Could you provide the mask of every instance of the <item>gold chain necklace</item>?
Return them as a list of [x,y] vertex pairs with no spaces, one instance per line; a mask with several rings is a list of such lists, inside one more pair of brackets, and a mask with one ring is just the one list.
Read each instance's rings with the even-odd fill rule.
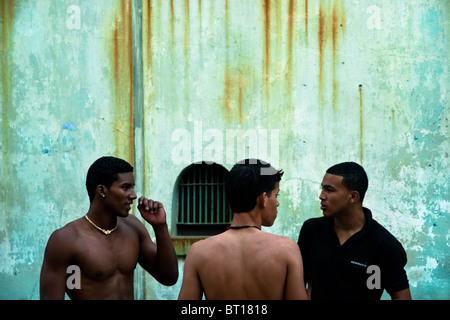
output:
[[85,217],[90,223],[93,226],[98,230],[102,232],[103,234],[108,235],[114,231],[118,228],[118,220],[116,224],[117,225],[113,228],[114,229],[108,230],[101,228],[98,226],[92,221],[88,218],[87,214],[86,213]]

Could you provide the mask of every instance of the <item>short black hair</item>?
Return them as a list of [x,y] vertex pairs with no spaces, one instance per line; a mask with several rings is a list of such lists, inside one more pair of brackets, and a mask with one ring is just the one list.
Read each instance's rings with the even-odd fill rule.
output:
[[341,176],[343,177],[342,184],[349,190],[358,192],[362,203],[366,192],[368,188],[368,178],[364,168],[360,165],[354,162],[344,162],[335,165],[330,168],[325,172],[331,174]]
[[226,180],[226,196],[231,208],[234,213],[249,212],[255,208],[258,196],[265,191],[270,198],[272,192],[275,188],[276,182],[280,181],[284,171],[273,168],[270,164],[258,159],[245,159],[235,164],[229,173]]
[[109,189],[114,181],[118,180],[118,174],[122,173],[133,172],[133,167],[126,161],[122,159],[111,156],[105,156],[96,160],[90,167],[87,173],[86,182],[86,186],[90,201],[91,202],[93,201],[95,194],[95,190],[99,184],[105,185]]

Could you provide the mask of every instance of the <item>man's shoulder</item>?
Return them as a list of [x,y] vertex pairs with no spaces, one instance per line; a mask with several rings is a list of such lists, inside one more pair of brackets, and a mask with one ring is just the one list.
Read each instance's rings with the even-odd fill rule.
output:
[[203,258],[208,259],[211,257],[211,253],[213,254],[222,251],[220,246],[225,246],[221,240],[222,236],[216,235],[203,239],[199,240],[193,243],[190,247],[186,255],[192,259],[198,260]]
[[126,224],[135,228],[140,228],[145,225],[143,223],[139,218],[132,214],[130,214],[126,217],[122,218],[117,218],[119,219]]
[[132,214],[127,215],[129,216],[123,217],[118,217],[118,221],[119,227],[120,228],[124,231],[129,234],[137,234],[141,239],[145,238],[149,238],[149,234],[147,229],[143,221],[142,221],[136,216]]
[[84,217],[72,221],[68,223],[64,226],[54,231],[51,236],[52,237],[60,239],[66,239],[70,240],[73,236],[77,235],[80,231],[81,219],[84,219]]
[[300,251],[299,250],[298,243],[293,240],[287,237],[283,236],[276,236],[272,242],[271,240],[271,245],[281,252],[284,251],[285,254],[289,257],[293,257],[293,254],[295,254]]
[[377,242],[377,246],[390,246],[395,244],[396,245],[401,245],[401,244],[397,238],[386,228],[374,219],[372,219],[371,224],[371,235],[373,239]]
[[60,228],[53,231],[48,240],[46,250],[49,254],[56,255],[64,254],[65,255],[71,253],[79,237],[80,231],[81,218],[76,220],[75,220],[68,223],[64,226]]
[[210,248],[214,249],[215,247],[219,246],[226,241],[225,232],[219,234],[208,237],[197,241],[191,245],[191,250],[189,251],[199,250],[197,251],[209,250]]
[[304,250],[304,247],[309,244],[312,244],[313,239],[319,238],[323,236],[330,228],[330,218],[320,217],[316,217],[308,219],[304,222],[300,230],[299,237],[297,243],[299,246],[303,247],[302,250]]
[[265,236],[267,240],[268,243],[272,243],[277,246],[290,247],[294,246],[295,247],[297,246],[296,242],[289,238],[285,236],[282,236],[266,232],[263,232],[263,236]]

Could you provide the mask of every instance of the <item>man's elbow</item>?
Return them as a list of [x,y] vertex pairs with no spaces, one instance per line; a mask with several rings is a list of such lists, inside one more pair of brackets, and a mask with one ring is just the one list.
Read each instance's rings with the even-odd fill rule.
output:
[[162,285],[168,286],[172,286],[176,284],[178,280],[179,275],[178,268],[171,272],[160,276],[158,280]]

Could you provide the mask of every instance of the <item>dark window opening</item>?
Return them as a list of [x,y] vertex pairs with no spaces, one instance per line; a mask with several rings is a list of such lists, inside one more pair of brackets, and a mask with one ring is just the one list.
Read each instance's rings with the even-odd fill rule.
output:
[[225,196],[225,183],[228,170],[217,164],[208,164],[204,162],[200,164],[193,164],[186,168],[179,176],[176,189],[178,201],[176,231],[177,236],[211,236],[223,232],[230,224],[232,215],[231,210]]

